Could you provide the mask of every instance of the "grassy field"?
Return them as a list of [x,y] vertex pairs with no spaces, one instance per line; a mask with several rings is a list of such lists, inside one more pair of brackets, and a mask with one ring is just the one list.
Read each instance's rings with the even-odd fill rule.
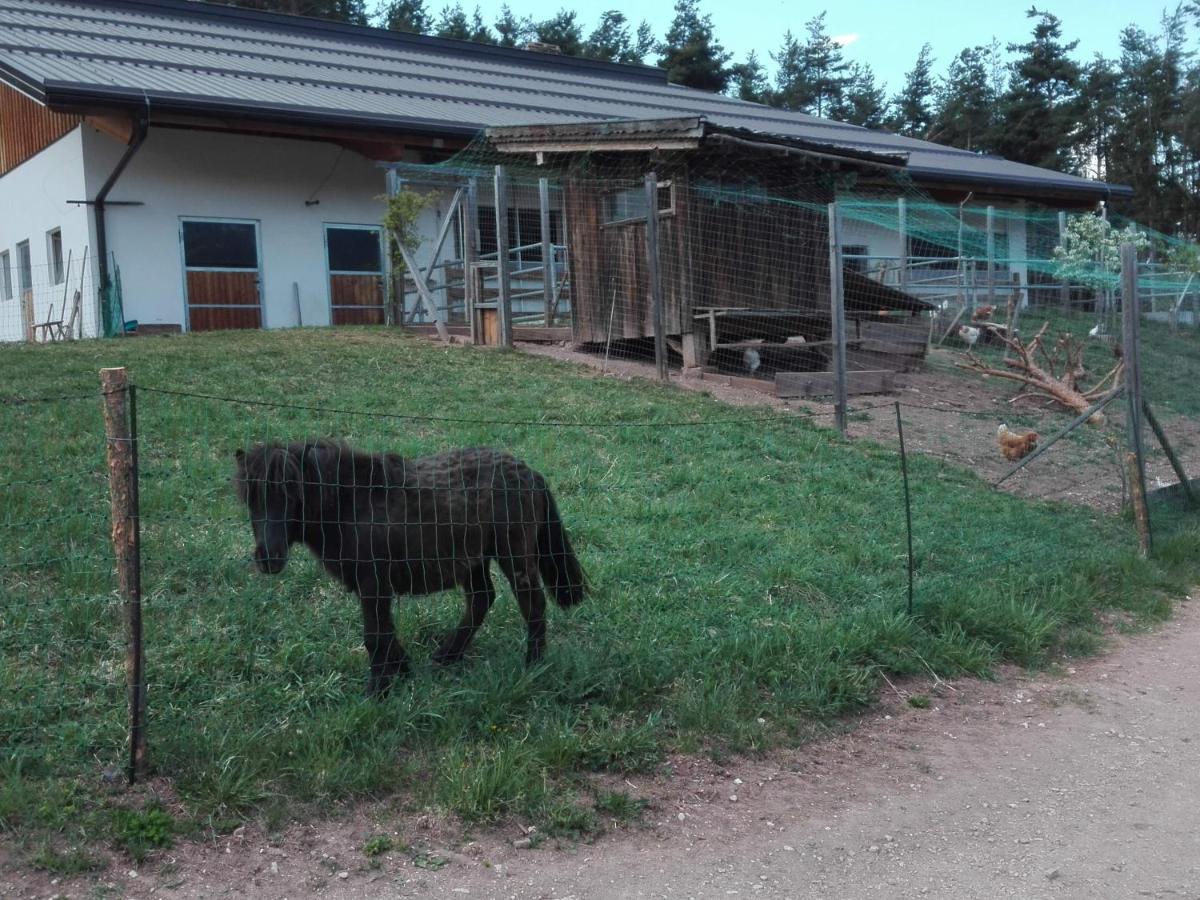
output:
[[[1137,621],[1163,615],[1200,568],[1200,533],[1190,524],[1161,539],[1154,563],[1134,559],[1128,524],[1071,507],[1023,503],[939,462],[911,459],[917,551],[917,606],[907,615],[905,535],[898,457],[882,446],[843,444],[820,422],[723,406],[708,398],[647,383],[617,381],[537,358],[437,345],[385,330],[347,330],[207,335],[4,349],[7,398],[81,397],[0,407],[0,642],[0,827],[20,836],[40,864],[66,871],[89,864],[73,847],[110,840],[136,854],[170,840],[172,828],[231,827],[251,816],[274,828],[287,818],[360,797],[395,796],[401,809],[434,806],[476,823],[516,814],[550,832],[589,833],[601,808],[637,806],[592,788],[587,772],[653,770],[671,752],[748,753],[810,737],[870,703],[880,675],[985,673],[1001,659],[1041,665],[1055,653],[1094,650],[1098,609],[1126,609]],[[382,704],[362,699],[366,669],[357,604],[300,554],[277,579],[251,572],[252,536],[229,488],[233,450],[257,439],[336,436],[365,447],[416,454],[457,445],[495,445],[521,455],[547,476],[595,590],[584,606],[550,617],[548,659],[534,671],[522,667],[523,627],[512,599],[503,595],[462,666],[434,672],[428,653],[462,608],[455,594],[400,603],[396,623],[414,658],[414,674]],[[123,810],[132,801],[106,788],[104,773],[123,764],[123,645],[107,542],[107,499],[96,369],[125,364],[138,386],[150,757],[168,812]],[[238,398],[239,402],[162,394],[155,388]]]

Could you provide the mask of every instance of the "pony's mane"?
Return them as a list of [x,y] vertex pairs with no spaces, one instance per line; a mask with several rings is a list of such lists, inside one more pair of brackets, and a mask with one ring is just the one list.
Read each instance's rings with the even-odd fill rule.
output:
[[328,459],[331,453],[338,459],[344,454],[348,456],[354,452],[345,443],[324,439],[312,439],[287,443],[275,441],[256,444],[245,451],[237,451],[237,474],[235,485],[239,498],[245,501],[247,497],[247,486],[252,483],[263,485],[300,486],[305,481],[304,466],[311,454],[317,454],[321,463]]

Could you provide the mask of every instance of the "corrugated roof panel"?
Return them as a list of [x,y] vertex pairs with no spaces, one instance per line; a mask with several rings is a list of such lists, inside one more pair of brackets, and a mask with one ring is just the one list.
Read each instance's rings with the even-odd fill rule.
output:
[[179,0],[0,0],[0,77],[5,66],[28,84],[94,98],[109,90],[114,98],[182,103],[197,111],[223,105],[335,121],[363,121],[391,127],[444,125],[448,131],[506,125],[702,116],[719,125],[884,154],[908,154],[910,171],[919,179],[1004,184],[1025,189],[1058,188],[1102,196],[1108,187],[1065,174],[667,84],[662,72],[416,37]]

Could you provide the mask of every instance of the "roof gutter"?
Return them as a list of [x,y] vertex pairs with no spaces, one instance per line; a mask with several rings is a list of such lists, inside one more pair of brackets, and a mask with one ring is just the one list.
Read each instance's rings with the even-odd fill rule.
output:
[[144,112],[134,117],[134,130],[130,141],[121,157],[92,202],[96,232],[97,252],[99,263],[99,277],[100,289],[103,296],[110,286],[110,274],[108,264],[108,246],[105,215],[105,205],[109,194],[119,178],[145,141],[149,130],[148,116]]

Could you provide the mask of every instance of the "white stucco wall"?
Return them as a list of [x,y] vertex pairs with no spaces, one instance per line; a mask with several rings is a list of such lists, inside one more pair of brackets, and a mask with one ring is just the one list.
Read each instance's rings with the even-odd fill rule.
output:
[[[12,299],[5,300],[0,288],[0,341],[25,340],[25,331],[19,287],[17,244],[28,240],[32,267],[33,318],[35,322],[45,322],[52,306],[55,320],[62,311],[64,295],[69,299],[80,286],[80,276],[84,274],[81,309],[84,336],[95,336],[97,319],[94,257],[83,273],[82,264],[85,248],[95,248],[87,207],[66,202],[85,199],[82,130],[77,128],[29,160],[0,177],[0,253],[7,252],[11,269]],[[47,233],[61,228],[65,283],[55,283],[49,264]],[[65,270],[68,256],[72,259],[69,276]]]
[[[109,200],[137,201],[145,205],[107,208],[108,240],[121,272],[125,317],[143,324],[186,324],[180,219],[190,217],[254,220],[258,223],[262,274],[263,318],[265,327],[287,327],[299,324],[293,285],[298,284],[303,325],[327,325],[331,320],[323,225],[328,224],[378,225],[384,212],[385,174],[371,161],[329,143],[152,127],[145,143],[114,187]],[[123,144],[87,127],[83,130],[88,195],[93,197],[123,152]]]

